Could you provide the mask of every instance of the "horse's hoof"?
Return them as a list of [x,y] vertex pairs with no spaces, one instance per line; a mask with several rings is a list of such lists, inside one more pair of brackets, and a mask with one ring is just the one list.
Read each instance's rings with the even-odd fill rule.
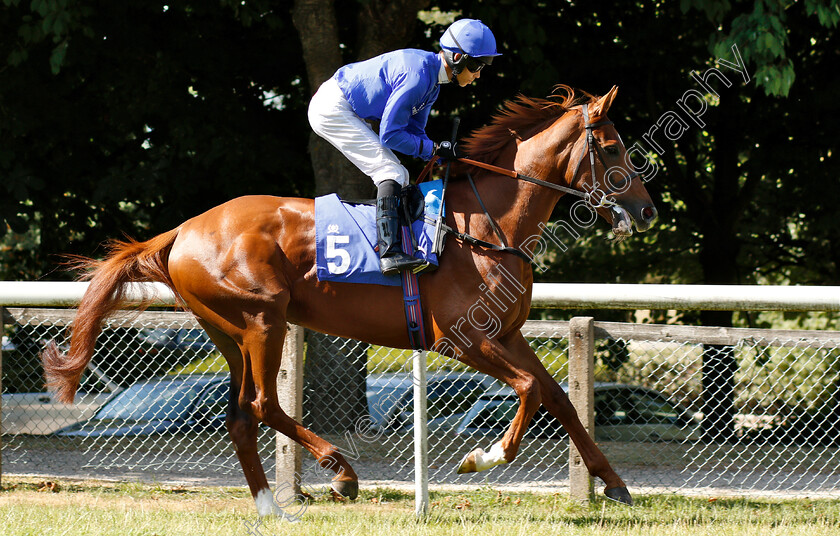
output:
[[463,457],[457,469],[457,474],[464,474],[478,471],[476,463],[476,455],[485,453],[482,448],[477,448]]
[[633,501],[631,496],[629,492],[626,487],[622,486],[621,487],[617,487],[606,489],[604,491],[605,496],[611,500],[624,504],[631,506],[633,505]]
[[475,473],[478,469],[475,457],[480,454],[484,454],[484,449],[479,448],[474,450],[462,458],[461,459],[461,463],[458,464],[458,474],[462,475],[466,473]]
[[331,482],[331,489],[342,496],[354,501],[358,496],[359,488],[358,481],[355,480],[351,481],[341,481],[335,480]]

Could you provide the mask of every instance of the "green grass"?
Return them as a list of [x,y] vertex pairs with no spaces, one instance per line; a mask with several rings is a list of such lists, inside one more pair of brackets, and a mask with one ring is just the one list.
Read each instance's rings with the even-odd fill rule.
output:
[[286,534],[328,535],[409,534],[437,536],[461,534],[536,536],[545,534],[718,536],[731,535],[800,535],[816,536],[840,534],[840,500],[772,500],[688,498],[675,496],[637,497],[637,506],[630,508],[598,499],[590,505],[578,504],[559,494],[508,493],[486,488],[468,492],[432,492],[430,516],[419,522],[413,514],[413,495],[390,489],[363,490],[357,501],[338,503],[321,499],[309,505],[299,524],[257,518],[250,496],[243,488],[188,488],[120,483],[84,482],[59,482],[58,491],[50,491],[39,479],[5,478],[0,493],[0,523],[4,534],[17,535],[205,535],[247,536],[255,524],[263,536]]

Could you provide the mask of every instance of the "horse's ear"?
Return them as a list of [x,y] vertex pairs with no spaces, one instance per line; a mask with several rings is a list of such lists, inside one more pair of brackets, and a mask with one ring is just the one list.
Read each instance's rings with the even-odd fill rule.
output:
[[591,112],[592,116],[601,116],[606,114],[617,94],[618,88],[617,86],[613,86],[607,94],[599,98],[595,103],[591,105]]

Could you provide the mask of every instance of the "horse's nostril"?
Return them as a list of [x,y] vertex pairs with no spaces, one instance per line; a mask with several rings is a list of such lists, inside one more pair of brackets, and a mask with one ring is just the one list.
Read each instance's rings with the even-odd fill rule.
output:
[[649,206],[642,209],[641,214],[644,220],[650,222],[655,218],[656,214],[656,210],[651,206]]

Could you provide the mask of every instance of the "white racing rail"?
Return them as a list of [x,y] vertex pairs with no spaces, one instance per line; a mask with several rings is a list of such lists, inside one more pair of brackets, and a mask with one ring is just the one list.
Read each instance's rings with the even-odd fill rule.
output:
[[[641,309],[777,311],[840,311],[840,286],[772,286],[750,285],[661,285],[536,283],[533,288],[532,307],[543,308]],[[89,285],[83,282],[46,282],[0,281],[0,306],[76,306]],[[131,284],[128,294],[129,302],[139,302],[146,296],[150,297],[155,305],[175,305],[175,295],[162,283]]]

